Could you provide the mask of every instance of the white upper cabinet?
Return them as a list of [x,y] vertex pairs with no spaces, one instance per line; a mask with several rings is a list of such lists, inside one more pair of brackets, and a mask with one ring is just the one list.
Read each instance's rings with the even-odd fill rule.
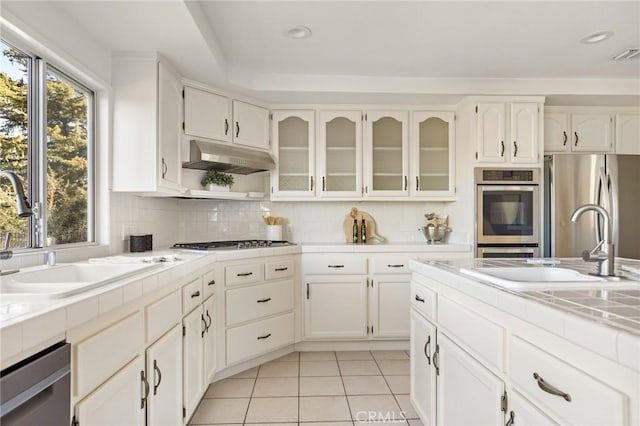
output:
[[615,152],[618,154],[640,154],[640,113],[622,113],[615,116]]
[[178,75],[173,72],[171,68],[159,61],[158,66],[158,129],[158,140],[160,167],[160,185],[177,189],[181,189],[181,170],[180,147],[181,134],[180,125],[182,117],[181,94],[182,86]]
[[234,121],[233,130],[233,142],[236,144],[266,150],[270,148],[269,139],[269,110],[258,106],[236,100],[233,100],[233,115]]
[[297,111],[281,110],[273,112],[273,123],[272,127],[273,151],[277,159],[275,170],[271,172],[272,192],[272,199],[291,198],[305,199],[314,197],[317,184],[315,176],[315,112],[311,110]]
[[571,145],[569,141],[570,123],[570,114],[563,112],[549,112],[545,111],[544,116],[544,152],[567,152],[571,150]]
[[213,139],[227,142],[231,142],[231,103],[229,98],[204,90],[188,86],[184,87],[184,108],[185,124],[184,131],[186,135],[196,137]]
[[512,100],[506,99],[505,101],[493,100],[489,102],[476,102],[475,107],[475,132],[477,144],[476,159],[480,163],[513,164],[537,164],[541,161],[540,150],[540,111],[541,101],[535,100]]
[[455,152],[454,148],[455,134],[454,113],[446,111],[415,111],[412,117],[412,126],[410,150],[411,166],[411,175],[409,181],[412,196],[425,197],[452,196],[456,190],[454,181],[455,173]]
[[320,198],[339,198],[358,199],[362,197],[363,190],[362,177],[362,123],[363,119],[361,111],[319,111],[319,148],[317,181],[318,188],[316,192]]
[[408,111],[367,111],[365,115],[364,163],[365,167],[365,197],[369,198],[382,197],[408,196],[409,192],[408,142]]
[[611,114],[577,114],[572,114],[571,121],[572,151],[599,152],[609,152],[613,149],[612,139],[613,137],[612,118]]

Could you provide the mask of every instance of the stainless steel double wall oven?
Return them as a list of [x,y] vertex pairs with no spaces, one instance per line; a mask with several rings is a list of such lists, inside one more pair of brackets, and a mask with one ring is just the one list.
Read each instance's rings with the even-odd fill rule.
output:
[[540,173],[539,169],[513,169],[477,168],[475,172],[476,194],[476,256],[483,258],[500,258],[504,257],[517,258],[538,257],[540,253],[540,206],[539,201]]

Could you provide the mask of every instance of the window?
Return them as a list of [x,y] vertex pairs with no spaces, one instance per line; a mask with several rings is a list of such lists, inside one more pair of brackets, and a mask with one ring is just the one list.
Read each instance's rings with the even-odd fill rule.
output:
[[94,241],[94,173],[93,152],[95,104],[93,91],[45,60],[1,41],[2,55],[0,73],[0,170],[13,170],[21,179],[27,196],[34,209],[34,216],[27,219],[17,217],[13,188],[7,180],[0,178],[0,232],[4,235],[8,232],[12,233],[11,248],[32,248]]

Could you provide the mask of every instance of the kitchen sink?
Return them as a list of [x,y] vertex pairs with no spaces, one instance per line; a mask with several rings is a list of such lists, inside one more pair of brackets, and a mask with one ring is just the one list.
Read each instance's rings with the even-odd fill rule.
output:
[[584,274],[571,269],[552,267],[483,267],[479,268],[461,269],[460,273],[469,276],[509,289],[520,290],[551,290],[574,289],[618,289],[627,288],[636,289],[640,288],[640,283],[632,281],[621,280],[616,277],[608,278]]
[[53,266],[41,266],[9,276],[2,277],[0,284],[0,297],[6,301],[9,297],[14,301],[18,298],[39,299],[52,299],[65,297],[119,280],[156,267],[159,264],[112,264],[90,263],[74,263],[70,264],[60,264]]

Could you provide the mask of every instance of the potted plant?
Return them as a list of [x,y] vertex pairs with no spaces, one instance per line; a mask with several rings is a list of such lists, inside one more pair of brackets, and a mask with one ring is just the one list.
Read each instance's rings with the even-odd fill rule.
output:
[[215,171],[217,170],[209,169],[201,180],[201,185],[211,191],[224,191],[226,192],[230,190],[230,186],[234,184],[234,178],[231,174]]

